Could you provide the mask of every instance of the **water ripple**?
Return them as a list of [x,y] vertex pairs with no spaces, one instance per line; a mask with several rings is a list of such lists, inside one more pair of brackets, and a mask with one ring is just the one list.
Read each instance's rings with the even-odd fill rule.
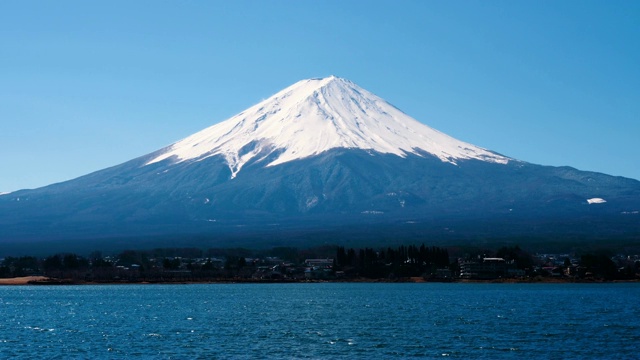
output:
[[371,359],[437,358],[480,359],[557,358],[568,359],[633,358],[637,356],[637,344],[640,340],[640,310],[635,305],[640,295],[640,284],[409,284],[214,284],[210,285],[131,285],[0,288],[0,306],[3,316],[0,326],[0,358],[30,359],[34,357],[56,359],[117,358],[172,359],[196,358],[255,359]]

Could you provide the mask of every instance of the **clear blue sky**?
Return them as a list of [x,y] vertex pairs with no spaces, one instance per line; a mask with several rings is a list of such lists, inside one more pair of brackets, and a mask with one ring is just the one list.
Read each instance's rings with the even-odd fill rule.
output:
[[548,165],[562,165],[640,179],[640,1],[546,1],[154,1],[15,1],[0,1],[0,192],[38,187],[76,177],[144,155],[231,116],[299,80],[333,74],[348,79],[382,97],[421,122],[457,138],[524,161]]

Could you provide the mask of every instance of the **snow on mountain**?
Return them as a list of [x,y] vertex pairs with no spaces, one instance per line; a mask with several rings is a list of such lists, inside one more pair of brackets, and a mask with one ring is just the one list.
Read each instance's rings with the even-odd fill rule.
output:
[[476,159],[489,162],[506,164],[510,159],[479,147],[460,141],[420,123],[379,97],[342,78],[331,76],[326,78],[303,80],[298,82],[241,113],[179,141],[166,148],[164,153],[150,160],[146,165],[169,159],[179,162],[190,160],[200,160],[217,155],[223,155],[232,173],[232,179],[250,159],[260,161],[270,156],[268,167],[318,154],[334,148],[357,148],[392,154],[404,157],[408,154],[423,156],[426,151],[443,161],[454,164],[461,159]]
[[592,199],[587,199],[587,203],[590,204],[599,204],[606,203],[607,201],[601,198],[590,198]]

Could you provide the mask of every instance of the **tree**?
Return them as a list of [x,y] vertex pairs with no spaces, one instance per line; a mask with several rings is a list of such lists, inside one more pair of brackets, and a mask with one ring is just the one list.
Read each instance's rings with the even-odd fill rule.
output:
[[609,257],[604,254],[594,255],[596,254],[586,254],[581,256],[580,265],[584,267],[586,272],[590,272],[595,275],[603,278],[608,280],[616,278],[617,274],[617,268],[614,262]]
[[93,259],[92,266],[94,268],[108,268],[113,267],[113,263],[112,263],[101,258],[99,258],[94,260]]
[[508,261],[515,260],[516,266],[520,269],[525,269],[533,267],[533,259],[531,255],[524,251],[517,245],[513,247],[502,247],[497,251],[496,256],[504,259]]
[[169,270],[174,270],[179,269],[182,263],[180,259],[181,258],[175,258],[171,259],[167,258],[163,258],[163,268]]
[[214,266],[212,262],[211,263],[211,259],[207,259],[207,260],[203,266],[201,268],[202,271],[212,271],[214,270]]
[[78,257],[74,254],[68,254],[64,256],[63,261],[63,267],[68,270],[75,270],[79,268],[80,267],[80,263]]
[[341,268],[347,265],[347,255],[344,247],[339,246],[336,250],[335,264],[334,268]]
[[50,273],[53,271],[61,271],[63,268],[62,258],[59,255],[55,254],[57,255],[50,256],[45,259],[43,263],[43,266],[46,273]]

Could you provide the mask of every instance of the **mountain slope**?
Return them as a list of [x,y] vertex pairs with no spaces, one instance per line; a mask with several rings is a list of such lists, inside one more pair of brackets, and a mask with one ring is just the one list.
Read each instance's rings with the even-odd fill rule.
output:
[[266,238],[283,243],[306,241],[320,231],[332,231],[332,241],[396,239],[484,239],[494,237],[535,236],[550,238],[621,238],[635,240],[640,239],[640,181],[562,167],[550,167],[526,163],[459,141],[417,122],[378,97],[344,79],[331,77],[301,81],[235,116],[154,153],[73,180],[41,188],[0,195],[0,245],[33,241],[90,240],[91,244],[101,239],[136,239],[121,246],[133,246],[143,239],[163,239],[207,238],[207,245],[196,242],[195,246],[230,245]]

